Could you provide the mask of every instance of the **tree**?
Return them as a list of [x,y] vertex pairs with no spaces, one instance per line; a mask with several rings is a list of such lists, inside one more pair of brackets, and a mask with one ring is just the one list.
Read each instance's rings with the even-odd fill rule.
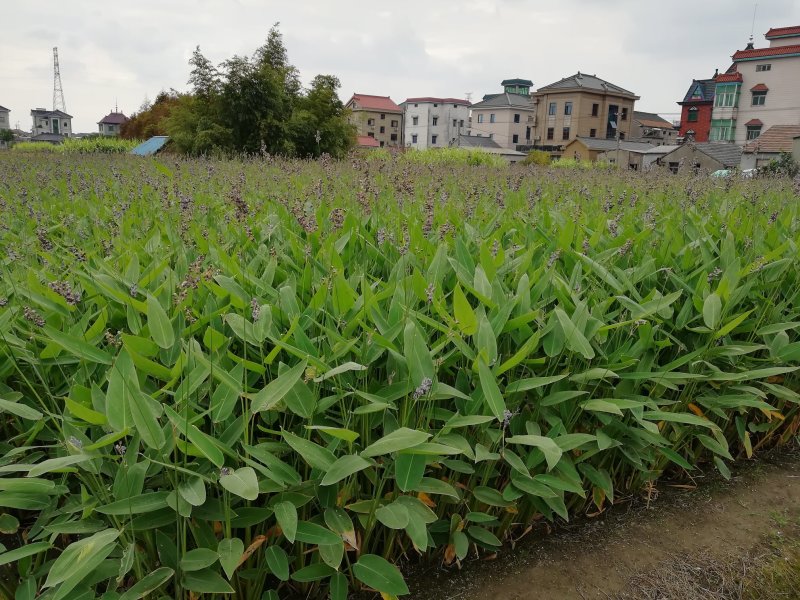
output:
[[190,73],[189,83],[193,88],[193,93],[201,98],[209,100],[217,95],[219,91],[220,79],[219,73],[216,67],[202,53],[198,45],[193,53],[189,63],[193,67]]
[[339,158],[352,148],[355,140],[355,127],[349,123],[344,105],[339,98],[337,91],[340,87],[339,79],[331,75],[318,75],[314,79],[308,92],[298,100],[297,107],[292,116],[289,129],[294,152],[301,156],[319,156],[323,152]]

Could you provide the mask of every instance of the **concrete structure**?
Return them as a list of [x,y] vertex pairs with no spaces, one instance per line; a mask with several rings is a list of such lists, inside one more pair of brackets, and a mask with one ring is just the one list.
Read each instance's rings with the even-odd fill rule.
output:
[[708,142],[711,128],[711,124],[717,73],[710,79],[693,80],[682,101],[677,103],[682,107],[681,120],[679,131],[680,138],[693,140],[697,142]]
[[[37,137],[45,134],[49,134],[64,137],[71,137],[72,133],[71,116],[61,111],[51,111],[43,108],[31,109],[31,116],[33,120],[32,129],[32,141],[37,141]],[[54,141],[52,140],[40,140],[43,141]]]
[[526,153],[502,147],[492,139],[484,136],[479,136],[461,135],[456,145],[462,148],[470,149],[497,155],[501,157],[511,164],[524,160],[527,155]]
[[646,151],[642,157],[642,170],[649,170],[652,166],[660,164],[659,162],[662,157],[680,147],[679,145],[663,145],[652,147]]
[[10,110],[0,105],[0,130],[11,129],[10,116]]
[[621,139],[630,139],[635,101],[639,99],[634,93],[593,75],[579,73],[538,89],[534,96],[536,107],[535,127],[536,131],[534,148],[550,152],[557,155],[573,140],[579,137],[611,139],[616,138],[618,130]]
[[357,135],[372,137],[378,140],[379,147],[401,148],[403,144],[403,110],[387,96],[379,96],[355,93],[345,105],[350,112],[350,122],[357,128]]
[[744,50],[739,50],[732,55],[733,64],[727,73],[719,76],[716,81],[715,99],[710,140],[727,141],[742,145],[757,138],[763,132],[777,125],[800,125],[800,26],[770,29],[765,37],[770,43],[769,47],[756,49],[751,41]]
[[784,125],[774,126],[768,129],[757,138],[747,143],[743,148],[740,166],[742,170],[763,167],[771,161],[780,157],[781,153],[793,153],[796,137],[800,136],[800,124],[796,125]]
[[517,151],[532,146],[535,121],[535,105],[529,93],[532,81],[524,79],[508,79],[501,82],[503,93],[485,95],[482,101],[471,106],[471,116],[466,134],[473,136],[488,137],[494,140],[500,147]]
[[638,170],[642,168],[642,157],[653,145],[646,142],[635,142],[626,140],[604,139],[597,138],[577,137],[564,147],[562,157],[566,159],[574,159],[594,162],[599,160],[624,165],[631,169]]
[[649,113],[638,111],[634,111],[633,116],[633,121],[629,140],[645,142],[655,145],[673,144],[678,136],[678,131],[672,123],[654,113]]
[[674,174],[689,169],[698,172],[702,170],[713,172],[717,170],[738,168],[741,161],[741,147],[728,143],[686,143],[677,147],[670,152],[662,156],[654,163],[669,168]]
[[423,150],[429,148],[435,148],[456,145],[459,136],[467,131],[469,124],[469,102],[461,99],[449,98],[421,97],[417,98],[409,98],[400,105],[404,110],[404,138],[406,147]]
[[99,133],[104,136],[119,136],[121,126],[129,119],[122,113],[114,111],[105,116],[102,120],[98,122],[99,129]]

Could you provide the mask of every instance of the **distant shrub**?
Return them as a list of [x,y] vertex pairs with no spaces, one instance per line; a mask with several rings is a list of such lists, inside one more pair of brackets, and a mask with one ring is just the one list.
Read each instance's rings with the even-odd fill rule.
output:
[[533,150],[518,164],[525,165],[532,165],[547,166],[552,163],[549,153],[539,150]]
[[509,164],[500,156],[479,150],[474,149],[456,148],[440,148],[442,149],[412,150],[407,152],[401,156],[401,160],[406,161],[411,163],[437,165],[441,164],[462,165],[483,165],[501,167]]
[[141,142],[137,140],[127,140],[114,137],[96,137],[77,139],[68,138],[61,144],[56,145],[42,142],[24,142],[18,143],[13,146],[14,151],[21,152],[43,152],[73,154],[77,153],[84,154],[90,154],[103,153],[108,154],[129,152]]
[[595,170],[607,170],[616,168],[616,164],[605,161],[598,161],[578,160],[571,158],[562,158],[553,162],[553,166],[557,168],[570,169]]

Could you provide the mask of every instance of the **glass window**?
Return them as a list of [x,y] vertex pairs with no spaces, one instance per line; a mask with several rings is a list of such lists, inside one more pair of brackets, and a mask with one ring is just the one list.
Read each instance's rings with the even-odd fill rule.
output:
[[761,106],[765,105],[765,103],[767,92],[765,91],[753,91],[752,94],[752,106]]
[[457,127],[457,119],[453,119],[452,124],[452,125],[454,128]]
[[412,134],[412,143],[415,144],[418,142],[418,135],[416,134]]
[[688,119],[687,117],[688,122],[697,122],[698,120],[698,109],[695,107],[693,107],[689,109],[688,114]]
[[550,103],[549,104],[548,111],[548,115],[552,116],[556,115],[557,108],[557,104],[556,102],[552,102]]
[[771,69],[771,64],[759,64],[761,65],[756,65],[756,70],[757,72],[770,71]]
[[436,145],[437,143],[438,136],[436,135],[432,135],[431,140],[432,145]]
[[570,128],[568,127],[564,127],[562,131],[562,140],[568,140],[570,135]]
[[758,138],[761,132],[762,126],[747,126],[747,140],[752,140]]
[[547,129],[547,140],[553,140],[554,138],[554,127],[553,129],[552,127]]
[[419,121],[419,117],[418,116],[414,116],[413,118],[412,116],[412,124],[415,126],[417,126]]
[[519,140],[519,138],[518,134],[514,134],[512,137],[512,143],[517,144]]
[[520,123],[520,114],[514,114],[514,123]]
[[432,120],[432,125],[435,126],[438,124],[438,117],[433,117]]
[[459,123],[459,127],[464,127],[464,120],[460,120]]
[[478,123],[483,123],[484,119],[484,115],[483,114],[479,114],[478,117]]
[[392,120],[391,122],[391,126],[393,127],[397,127],[398,125],[398,121],[396,120]]
[[737,83],[732,84],[720,84],[716,86],[715,97],[715,106],[720,107],[736,107],[738,102],[739,84]]
[[384,120],[386,116],[385,114],[380,114],[380,119]]
[[568,116],[572,114],[572,108],[573,104],[571,101],[567,101],[564,105],[564,116]]
[[385,133],[385,128],[386,127],[382,126],[380,128],[380,133]]
[[496,115],[493,113],[491,113],[490,116],[490,123],[495,123],[496,121]]
[[622,107],[621,112],[621,120],[625,121],[626,119],[627,121],[628,113],[628,108],[626,107]]
[[594,129],[590,129],[590,133],[589,137],[594,138],[596,137],[597,130],[593,128]]

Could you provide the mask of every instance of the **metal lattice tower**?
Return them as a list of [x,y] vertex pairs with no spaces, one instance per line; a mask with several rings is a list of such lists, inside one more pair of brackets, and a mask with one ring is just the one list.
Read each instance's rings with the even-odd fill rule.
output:
[[57,46],[53,48],[54,64],[54,77],[53,100],[53,111],[59,110],[66,113],[66,108],[61,79]]

